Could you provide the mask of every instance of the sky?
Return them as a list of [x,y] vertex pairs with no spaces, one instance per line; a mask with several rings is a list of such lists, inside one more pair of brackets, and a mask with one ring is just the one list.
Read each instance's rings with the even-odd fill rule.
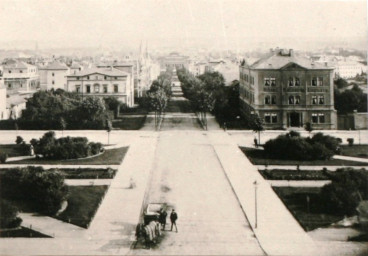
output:
[[40,47],[93,47],[114,44],[132,46],[139,44],[142,40],[153,46],[198,46],[228,48],[245,48],[266,42],[270,44],[283,44],[283,46],[308,45],[310,41],[317,42],[344,41],[348,43],[354,41],[367,42],[367,4],[365,0],[342,1],[322,0],[187,0],[30,0],[0,0],[0,29],[1,33],[0,42],[9,44],[22,41],[37,41]]

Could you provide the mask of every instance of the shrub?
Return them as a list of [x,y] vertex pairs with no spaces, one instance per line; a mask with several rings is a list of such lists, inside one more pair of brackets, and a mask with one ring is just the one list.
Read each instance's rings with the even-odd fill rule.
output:
[[18,144],[18,145],[22,143],[23,141],[24,143],[24,139],[20,136],[17,136],[16,139],[16,144]]
[[321,160],[329,159],[338,149],[340,143],[338,139],[327,135],[323,135],[322,133],[318,133],[311,138],[305,138],[301,137],[299,133],[294,131],[292,131],[285,135],[279,135],[276,139],[272,139],[266,142],[264,146],[265,153],[268,157],[277,159],[294,160],[312,160],[323,159]]
[[354,139],[353,138],[349,138],[347,139],[349,146],[353,146],[354,142]]
[[31,142],[35,149],[35,154],[41,154],[47,159],[51,159],[60,160],[83,158],[96,154],[100,152],[102,148],[102,144],[92,142],[88,143],[88,139],[84,137],[63,137],[56,140],[54,132],[49,132],[44,134],[44,135],[39,141],[34,139]]
[[329,175],[332,181],[330,184],[325,185],[322,189],[320,193],[321,199],[327,211],[333,213],[340,213],[346,215],[352,215],[356,213],[356,208],[361,200],[368,200],[368,174],[365,169],[359,170],[355,170],[351,168],[342,168],[333,173]]
[[1,199],[0,204],[0,228],[2,229],[11,228],[15,228],[19,227],[22,221],[22,219],[18,217],[17,218],[18,213],[18,209],[9,202],[5,200]]
[[8,154],[4,153],[0,153],[0,163],[5,163],[8,157]]

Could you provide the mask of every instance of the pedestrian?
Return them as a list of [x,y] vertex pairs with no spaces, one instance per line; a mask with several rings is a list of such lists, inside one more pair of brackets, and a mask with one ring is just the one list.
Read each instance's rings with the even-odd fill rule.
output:
[[257,149],[258,147],[258,142],[257,138],[254,138],[254,144]]
[[165,210],[161,209],[159,217],[159,222],[162,226],[162,230],[165,230],[166,220],[167,216],[167,212]]
[[174,209],[172,209],[172,211],[170,215],[171,225],[171,231],[173,230],[173,226],[175,226],[176,232],[178,232],[177,225],[176,226],[176,221],[178,218],[178,216]]

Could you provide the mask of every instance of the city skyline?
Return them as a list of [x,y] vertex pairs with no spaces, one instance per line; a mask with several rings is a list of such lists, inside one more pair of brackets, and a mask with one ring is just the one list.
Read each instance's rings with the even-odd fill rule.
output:
[[111,46],[134,48],[142,41],[148,41],[150,47],[207,47],[211,49],[227,49],[242,50],[251,48],[277,46],[291,48],[307,49],[332,45],[361,48],[365,48],[367,41],[367,6],[365,1],[333,1],[329,0],[307,1],[284,0],[280,1],[246,1],[242,0],[224,1],[207,0],[197,1],[170,1],[166,0],[154,1],[99,1],[89,0],[67,1],[20,0],[16,1],[1,0],[3,14],[0,18],[1,30],[4,31],[0,44],[4,48],[12,49],[23,42],[32,42],[34,48],[37,44],[40,49],[49,48],[65,48]]

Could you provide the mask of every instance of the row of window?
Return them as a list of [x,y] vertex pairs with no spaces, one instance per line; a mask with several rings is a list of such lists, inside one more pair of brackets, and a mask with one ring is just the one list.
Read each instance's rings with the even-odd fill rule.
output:
[[[93,92],[96,93],[100,93],[100,86],[98,85],[94,85],[93,88],[94,89]],[[102,90],[103,93],[108,93],[108,85],[103,85]],[[86,85],[86,93],[91,93],[92,91],[91,92],[92,87],[90,85]],[[116,93],[120,92],[119,91],[118,88],[119,88],[117,84],[113,85],[114,91]],[[81,87],[80,85],[76,85],[76,91],[77,93],[81,92]]]
[[[278,115],[275,113],[265,113],[264,115],[264,119],[265,123],[270,124],[279,122],[278,121]],[[312,113],[312,117],[311,121],[316,124],[321,123],[319,124],[325,123],[325,114],[321,113]]]
[[276,103],[276,96],[274,95],[271,96],[267,95],[266,97],[265,95],[265,99],[264,101],[266,105],[272,105],[270,104],[275,105]]
[[[325,99],[323,95],[321,96],[312,96],[312,102],[311,100],[312,105],[324,105],[325,103]],[[289,96],[288,101],[289,105],[299,105],[300,103],[300,96],[298,95],[294,96]],[[265,100],[266,102],[266,99]]]
[[[36,69],[30,69],[29,72],[36,72]],[[12,73],[12,70],[8,70],[8,73]],[[19,73],[23,73],[23,70],[19,70]]]
[[247,82],[251,83],[249,84],[254,84],[254,77],[247,74],[240,73],[240,78]]
[[[89,80],[90,80],[90,76],[86,76],[86,79]],[[98,76],[95,76],[95,80],[99,80]],[[107,80],[107,76],[104,76],[104,80]],[[114,77],[115,80],[119,79],[117,78],[119,77]],[[81,77],[77,77],[77,80],[81,79],[79,78]]]
[[[299,77],[290,77],[288,81],[288,86],[291,87],[295,86],[299,86],[301,85]],[[323,78],[321,77],[313,77],[311,81],[311,85],[314,86],[323,86]],[[264,86],[276,86],[276,79],[274,78],[264,78]]]

